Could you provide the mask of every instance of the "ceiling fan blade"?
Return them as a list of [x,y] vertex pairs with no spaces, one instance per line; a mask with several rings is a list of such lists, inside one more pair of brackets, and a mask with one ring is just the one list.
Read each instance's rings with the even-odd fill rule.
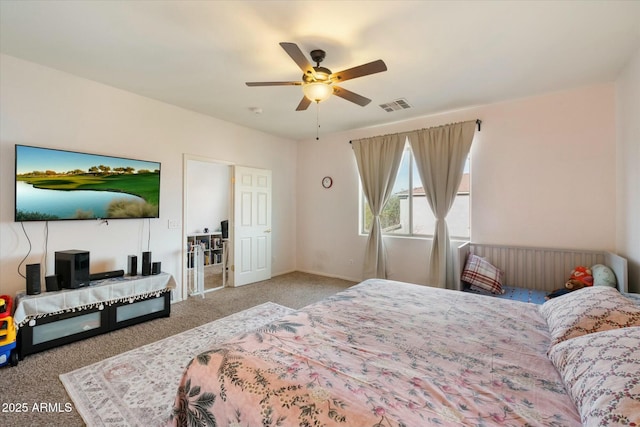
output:
[[385,71],[387,70],[386,64],[381,60],[377,60],[372,62],[358,66],[338,72],[332,74],[330,78],[336,82],[340,82],[355,78],[356,78]]
[[251,87],[260,86],[277,86],[294,85],[298,85],[296,86],[302,85],[302,82],[298,81],[294,82],[289,81],[287,82],[246,82],[246,85]]
[[311,102],[308,98],[304,97],[303,97],[296,109],[296,111],[303,111],[307,109],[311,103]]
[[316,79],[315,75],[315,71],[313,67],[304,54],[300,49],[295,43],[287,42],[281,42],[280,45],[294,61],[304,73],[312,76]]
[[352,102],[357,104],[361,106],[365,106],[371,102],[371,100],[367,98],[360,95],[337,86],[333,85],[333,94],[344,99]]

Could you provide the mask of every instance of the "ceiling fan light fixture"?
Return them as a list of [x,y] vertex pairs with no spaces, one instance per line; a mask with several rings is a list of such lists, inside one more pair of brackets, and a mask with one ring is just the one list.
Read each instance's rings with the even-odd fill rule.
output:
[[321,82],[311,82],[303,84],[302,89],[305,97],[312,101],[318,102],[318,103],[327,99],[332,95],[333,89],[329,83]]
[[301,81],[251,82],[246,82],[246,86],[302,86],[304,96],[297,106],[296,111],[305,111],[313,101],[317,103],[325,100],[334,95],[363,107],[370,103],[370,99],[333,84],[337,82],[341,82],[385,71],[387,70],[386,64],[381,59],[334,73],[330,69],[320,66],[325,57],[325,52],[319,49],[311,50],[310,55],[316,66],[311,64],[297,45],[291,42],[281,42],[280,45],[303,73]]

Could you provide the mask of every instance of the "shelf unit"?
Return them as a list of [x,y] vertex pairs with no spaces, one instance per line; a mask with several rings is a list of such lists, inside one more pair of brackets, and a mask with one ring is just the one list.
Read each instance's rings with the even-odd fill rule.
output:
[[203,251],[204,257],[204,265],[221,265],[223,262],[223,240],[221,232],[212,232],[210,233],[196,233],[187,235],[187,246],[188,250],[187,255],[187,265],[188,269],[193,269],[193,264],[194,246],[200,245]]
[[[195,233],[187,235],[187,257],[186,261],[187,271],[187,281],[190,295],[202,295],[204,298],[204,293],[227,286],[227,273],[228,239],[222,238],[222,231],[208,233]],[[215,280],[213,280],[211,274],[218,274],[219,269],[222,276],[222,283],[220,284]],[[205,282],[205,276],[210,278]]]

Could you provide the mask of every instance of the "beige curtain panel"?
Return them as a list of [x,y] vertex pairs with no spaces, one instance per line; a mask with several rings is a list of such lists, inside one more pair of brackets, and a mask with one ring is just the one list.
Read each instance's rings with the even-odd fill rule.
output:
[[390,197],[399,167],[405,144],[405,138],[395,134],[363,139],[352,141],[352,145],[356,159],[364,194],[373,216],[372,227],[368,237],[365,253],[363,272],[364,279],[371,278],[387,278],[386,254],[380,222],[380,215],[384,206]]
[[446,217],[453,204],[463,173],[465,164],[471,145],[475,130],[476,120],[413,131],[408,136],[419,174],[422,180],[428,202],[435,217],[436,221],[429,262],[430,284],[443,288],[455,288],[452,253]]

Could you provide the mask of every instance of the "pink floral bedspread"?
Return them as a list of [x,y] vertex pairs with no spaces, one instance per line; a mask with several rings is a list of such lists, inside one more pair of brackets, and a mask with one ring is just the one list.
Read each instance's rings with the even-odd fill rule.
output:
[[201,425],[220,426],[349,426],[353,427],[450,426],[580,426],[580,418],[556,370],[546,355],[551,340],[546,324],[535,305],[372,278],[325,300],[307,307],[248,335],[240,336],[220,347],[195,357],[186,370],[180,384],[169,424],[181,426]]

